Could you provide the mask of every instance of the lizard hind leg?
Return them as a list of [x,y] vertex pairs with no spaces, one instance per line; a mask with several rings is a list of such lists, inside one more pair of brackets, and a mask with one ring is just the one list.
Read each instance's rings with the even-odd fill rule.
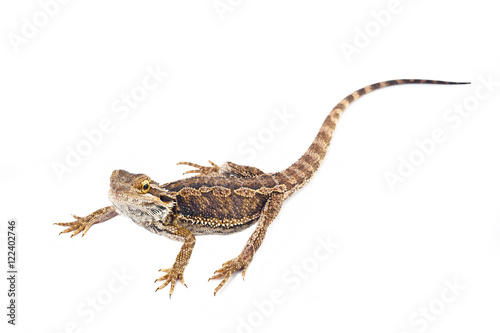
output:
[[180,162],[176,164],[181,165],[187,165],[195,168],[195,169],[184,172],[184,174],[195,173],[199,176],[217,176],[239,178],[247,178],[256,176],[264,174],[264,172],[257,168],[250,166],[245,166],[241,165],[231,162],[227,162],[219,166],[213,162],[209,160],[209,162],[212,166],[211,167],[203,166],[194,163],[188,162]]
[[256,252],[262,243],[268,227],[277,215],[279,213],[284,197],[282,193],[272,193],[265,205],[257,222],[257,226],[245,245],[241,253],[235,258],[224,263],[222,267],[214,272],[214,275],[208,280],[219,279],[223,279],[214,291],[214,296],[225,284],[227,282],[231,275],[240,270],[242,270],[242,276],[245,277],[246,271]]
[[183,173],[184,174],[194,173],[199,174],[196,176],[216,176],[219,174],[220,168],[218,165],[213,162],[209,160],[209,163],[213,166],[209,167],[203,166],[193,163],[189,162],[178,162],[177,165],[185,165],[190,166],[194,168],[196,168],[192,170],[189,170]]
[[246,178],[258,176],[264,174],[264,172],[256,167],[240,165],[232,162],[226,162],[221,166],[220,171],[220,175],[227,177]]

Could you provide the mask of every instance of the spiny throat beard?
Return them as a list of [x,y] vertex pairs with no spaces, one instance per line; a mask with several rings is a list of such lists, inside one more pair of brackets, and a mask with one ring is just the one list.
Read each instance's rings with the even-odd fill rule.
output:
[[[165,220],[172,210],[174,206],[174,202],[162,202],[154,197],[153,196],[139,195],[130,195],[110,190],[109,193],[109,199],[118,212],[122,215],[130,218],[136,223],[140,224],[148,222],[160,221]],[[144,199],[151,199],[152,200],[146,200]]]

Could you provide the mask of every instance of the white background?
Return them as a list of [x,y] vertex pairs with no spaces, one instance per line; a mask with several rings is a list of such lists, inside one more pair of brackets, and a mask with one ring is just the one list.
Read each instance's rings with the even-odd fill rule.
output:
[[[402,1],[381,27],[372,14],[391,8],[390,1],[220,1],[230,7],[221,13],[208,1],[70,1],[59,6],[45,24],[39,1],[2,2],[0,6],[1,49],[0,74],[1,145],[0,176],[1,261],[6,263],[6,220],[18,218],[18,326],[6,325],[7,280],[0,282],[1,325],[11,332],[96,332],[148,330],[226,332],[324,331],[341,332],[498,332],[500,305],[500,156],[500,107],[498,82],[487,98],[475,98],[476,89],[487,92],[480,78],[499,81],[498,11],[491,1]],[[269,172],[286,168],[306,150],[327,113],[342,97],[372,82],[401,78],[422,78],[473,82],[468,86],[409,85],[378,90],[353,104],[342,117],[326,160],[310,184],[287,201],[248,270],[245,282],[238,273],[214,298],[215,281],[206,281],[223,262],[238,254],[252,230],[229,236],[199,236],[185,276],[189,289],[178,284],[171,300],[166,289],[155,293],[158,269],[170,267],[181,244],[147,232],[122,216],[91,228],[84,238],[58,234],[62,229],[52,223],[72,221],[70,213],[84,216],[108,204],[109,177],[114,168],[145,173],[161,183],[178,179],[186,168],[175,164],[180,161],[250,164]],[[91,147],[91,152],[59,179],[52,165],[65,162],[68,147],[74,149],[87,139],[82,132],[95,130],[103,119],[110,119],[114,128]],[[420,155],[416,142],[430,139],[435,128],[444,131],[446,139],[435,147],[392,191],[384,175],[397,172],[401,158]],[[131,94],[148,74],[146,68],[158,68],[169,75],[125,117],[113,107],[123,94]],[[368,27],[371,35],[348,60],[340,48]],[[451,107],[476,102],[471,113],[459,123],[444,119]],[[295,116],[268,137],[275,110],[286,111]],[[250,136],[267,138],[253,159],[246,151]],[[22,37],[34,15],[42,26],[16,46],[12,36]],[[331,255],[319,248],[319,240],[333,239],[341,245]],[[291,269],[303,266],[310,273],[298,276]],[[282,293],[279,304],[269,305],[274,293]],[[119,283],[114,274],[126,274],[128,280]],[[466,289],[449,290],[450,283]]]

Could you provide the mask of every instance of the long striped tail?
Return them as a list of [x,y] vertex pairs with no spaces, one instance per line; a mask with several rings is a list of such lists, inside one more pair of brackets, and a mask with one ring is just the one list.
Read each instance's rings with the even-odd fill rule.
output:
[[341,115],[350,104],[362,96],[370,92],[384,87],[405,84],[441,84],[445,85],[468,84],[471,82],[453,82],[432,80],[416,79],[403,79],[399,80],[391,80],[372,84],[358,90],[347,96],[332,109],[326,118],[313,142],[303,156],[288,168],[273,175],[282,183],[286,185],[287,189],[286,194],[287,197],[292,194],[306,184],[313,176],[320,166],[325,156],[330,144],[334,130]]

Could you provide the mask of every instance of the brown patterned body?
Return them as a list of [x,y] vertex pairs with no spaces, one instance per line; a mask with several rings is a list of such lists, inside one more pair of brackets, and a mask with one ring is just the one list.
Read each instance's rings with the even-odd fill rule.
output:
[[257,177],[243,178],[230,178],[218,176],[199,176],[181,180],[161,186],[170,192],[176,192],[176,215],[178,219],[177,223],[189,230],[195,235],[210,234],[224,234],[237,232],[247,228],[257,221],[265,204],[272,193],[283,193],[286,188],[277,182],[269,175],[262,175]]
[[86,232],[93,224],[103,222],[119,214],[129,217],[136,223],[154,233],[184,242],[172,267],[161,271],[167,273],[157,281],[165,281],[157,290],[171,284],[170,296],[178,279],[184,284],[183,273],[187,265],[195,244],[195,235],[235,233],[256,223],[255,229],[239,255],[223,264],[222,268],[216,271],[211,279],[222,279],[214,294],[223,286],[234,272],[242,270],[243,276],[255,253],[262,243],[269,225],[278,214],[284,201],[310,181],[324,160],[339,118],[349,104],[367,93],[384,87],[405,84],[462,84],[464,83],[427,80],[393,80],[373,84],[358,90],[344,98],[330,111],[313,142],[303,156],[284,171],[273,173],[266,173],[254,167],[238,165],[228,161],[219,167],[211,161],[211,168],[187,162],[178,163],[196,168],[186,173],[196,173],[197,176],[160,185],[143,174],[133,174],[123,170],[115,170],[112,175],[109,198],[113,205],[99,210],[84,218],[76,217],[77,221],[57,224],[69,227],[62,233],[71,232],[75,235],[82,231]]

